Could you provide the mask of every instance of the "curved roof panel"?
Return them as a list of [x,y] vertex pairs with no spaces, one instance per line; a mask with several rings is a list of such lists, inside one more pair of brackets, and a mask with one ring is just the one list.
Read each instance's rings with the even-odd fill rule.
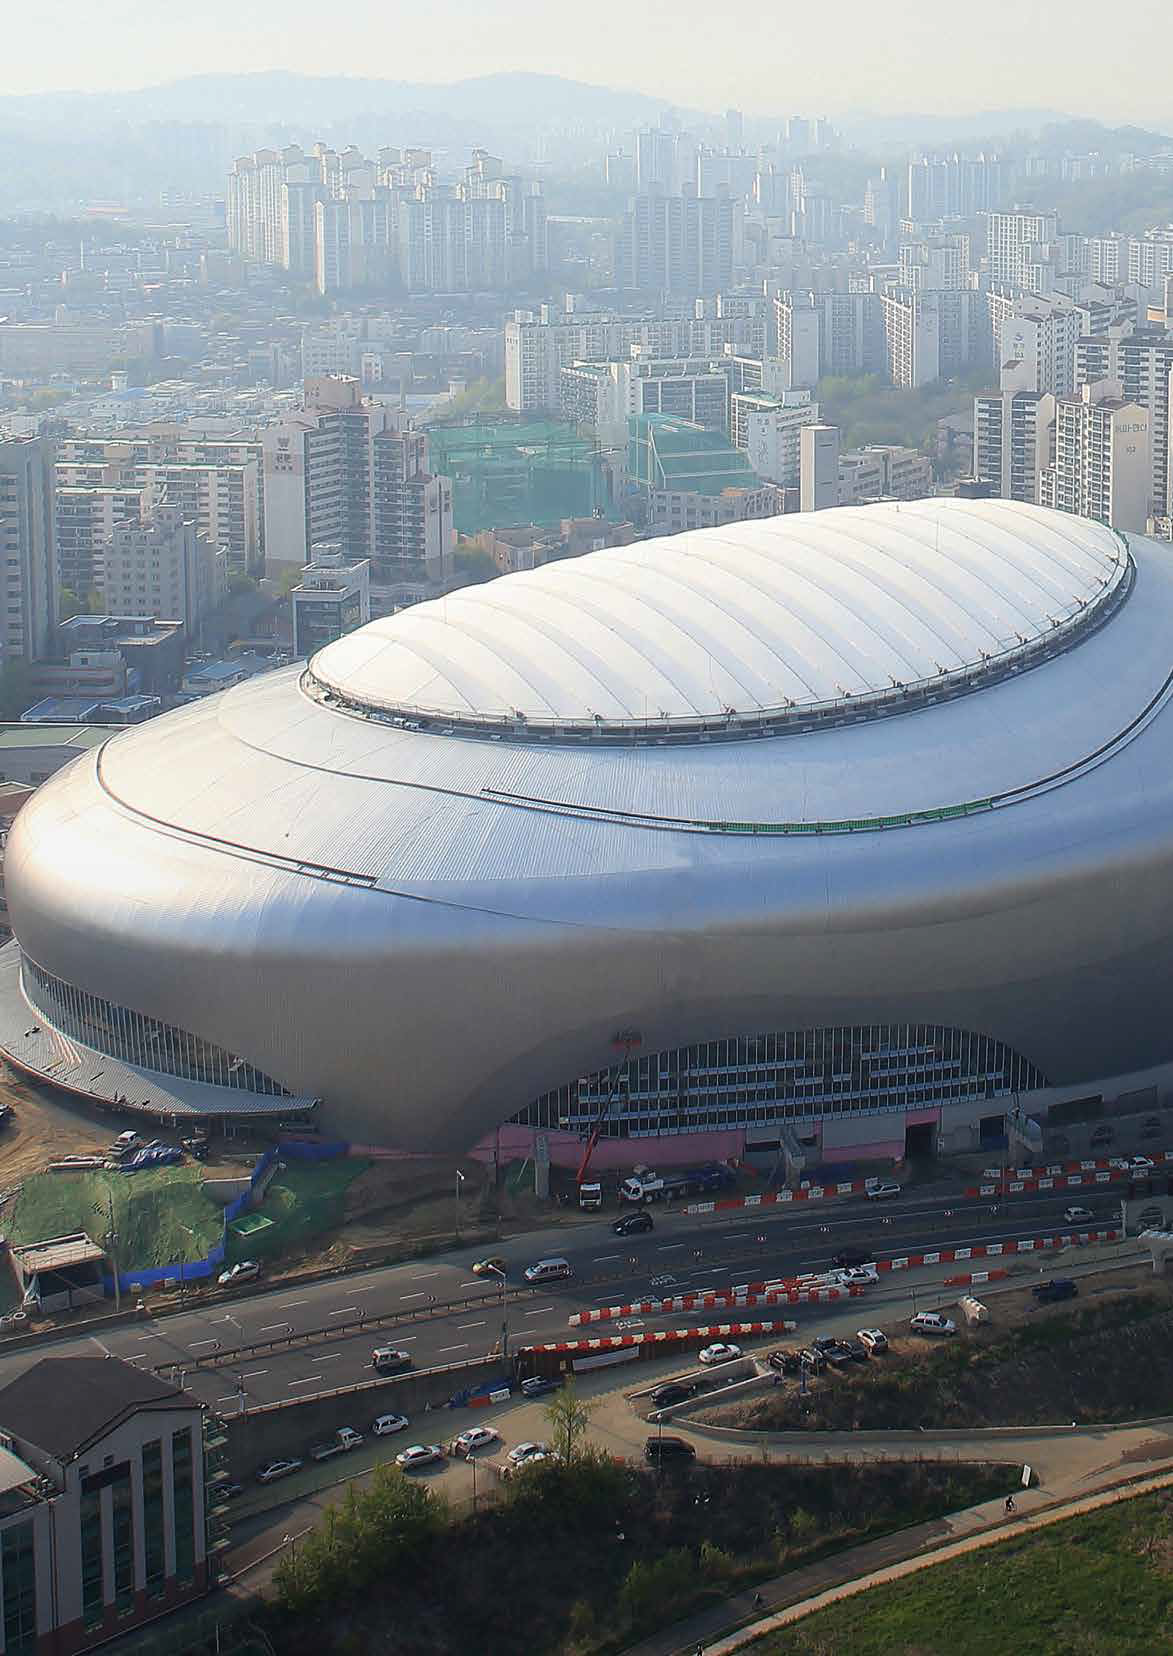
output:
[[773,518],[615,548],[458,592],[372,624],[327,646],[314,657],[309,674],[316,691],[374,711],[409,717],[632,729],[651,723],[746,717],[891,697],[934,681],[943,688],[996,665],[1013,672],[1017,657],[1060,650],[1121,595],[1130,570],[1126,546],[1112,529],[1017,502],[934,499]]

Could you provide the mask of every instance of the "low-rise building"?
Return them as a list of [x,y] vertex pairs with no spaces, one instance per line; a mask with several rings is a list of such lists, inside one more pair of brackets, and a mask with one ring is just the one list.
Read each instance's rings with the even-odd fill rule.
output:
[[329,542],[313,546],[311,561],[304,567],[301,582],[291,590],[293,653],[294,657],[305,657],[369,621],[371,617],[369,559],[349,559],[341,543]]
[[207,1453],[217,1448],[217,1438],[204,1430],[203,1409],[183,1390],[114,1357],[44,1357],[0,1390],[0,1615],[6,1653],[58,1652],[71,1656],[108,1641],[203,1594],[210,1584],[210,1558],[222,1540],[208,1521],[219,1476]]

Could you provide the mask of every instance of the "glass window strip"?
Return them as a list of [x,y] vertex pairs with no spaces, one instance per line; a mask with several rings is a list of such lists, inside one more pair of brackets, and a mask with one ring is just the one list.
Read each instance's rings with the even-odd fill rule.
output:
[[164,1074],[271,1096],[288,1096],[287,1090],[259,1069],[218,1046],[183,1030],[80,990],[48,974],[27,956],[22,959],[22,982],[27,999],[60,1032],[116,1059]]

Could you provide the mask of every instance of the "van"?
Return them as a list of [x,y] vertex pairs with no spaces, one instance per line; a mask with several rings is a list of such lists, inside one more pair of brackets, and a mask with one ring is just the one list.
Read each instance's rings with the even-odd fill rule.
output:
[[569,1262],[562,1258],[543,1259],[526,1268],[524,1275],[527,1282],[534,1283],[569,1278],[573,1274]]
[[909,1327],[913,1333],[951,1335],[956,1332],[956,1324],[950,1319],[937,1312],[927,1311],[918,1313],[909,1319]]
[[644,1454],[648,1462],[659,1463],[671,1459],[692,1461],[697,1457],[695,1447],[680,1437],[668,1435],[659,1435],[646,1439]]

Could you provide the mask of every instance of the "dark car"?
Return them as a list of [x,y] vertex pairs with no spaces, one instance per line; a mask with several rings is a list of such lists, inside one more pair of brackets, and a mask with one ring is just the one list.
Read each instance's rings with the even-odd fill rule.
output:
[[851,1360],[859,1362],[867,1362],[870,1357],[869,1349],[858,1339],[853,1338],[842,1342],[844,1348]]
[[651,1402],[658,1408],[668,1407],[682,1402],[692,1397],[695,1391],[695,1387],[689,1384],[677,1383],[667,1383],[654,1390],[651,1394]]
[[865,1248],[847,1248],[834,1255],[831,1262],[832,1266],[836,1268],[848,1269],[872,1263],[874,1259],[873,1251]]
[[800,1367],[799,1355],[793,1351],[784,1349],[779,1349],[770,1353],[767,1360],[770,1367],[780,1373],[788,1375],[797,1375]]
[[837,1337],[817,1337],[811,1341],[811,1345],[814,1350],[821,1352],[825,1352],[830,1349],[837,1347],[840,1343]]
[[625,1235],[651,1231],[654,1227],[652,1216],[644,1210],[639,1210],[628,1214],[615,1221],[612,1227],[614,1234]]
[[696,1460],[696,1451],[693,1445],[679,1437],[668,1435],[657,1435],[647,1439],[645,1445],[645,1458],[652,1463],[662,1462],[671,1459]]
[[1053,1279],[1034,1285],[1031,1292],[1040,1303],[1050,1303],[1069,1299],[1078,1296],[1078,1285],[1073,1279]]
[[822,1348],[822,1353],[828,1363],[836,1369],[844,1367],[852,1361],[851,1353],[844,1344],[837,1341]]
[[520,1386],[521,1395],[527,1397],[537,1397],[558,1390],[561,1384],[560,1380],[545,1377],[535,1376],[523,1381]]

